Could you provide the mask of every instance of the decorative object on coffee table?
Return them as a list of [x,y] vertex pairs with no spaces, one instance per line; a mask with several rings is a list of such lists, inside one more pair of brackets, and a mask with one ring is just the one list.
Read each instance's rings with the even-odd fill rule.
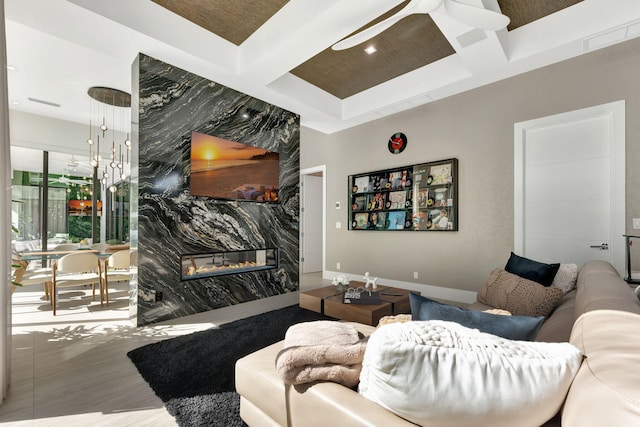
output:
[[369,275],[369,272],[366,272],[364,276],[365,282],[365,289],[368,289],[370,284],[372,286],[372,290],[376,291],[375,290],[377,289],[377,285],[376,282],[378,278],[377,277],[373,278],[372,279]]
[[349,281],[345,275],[339,275],[335,277],[334,277],[332,281],[333,286],[336,286],[336,290],[340,293],[342,293],[346,291],[349,285]]
[[380,297],[378,292],[366,290],[366,289],[361,287],[355,288],[350,287],[343,295],[343,304],[366,304],[377,305],[381,303]]

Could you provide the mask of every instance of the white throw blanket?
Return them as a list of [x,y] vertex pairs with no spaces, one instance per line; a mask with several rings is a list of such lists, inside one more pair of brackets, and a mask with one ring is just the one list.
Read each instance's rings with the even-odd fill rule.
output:
[[279,352],[276,359],[276,370],[286,384],[301,384],[316,381],[332,381],[352,388],[358,384],[367,338],[361,339],[357,330],[353,325],[332,321],[316,321],[301,323],[291,326],[285,336],[284,349]]

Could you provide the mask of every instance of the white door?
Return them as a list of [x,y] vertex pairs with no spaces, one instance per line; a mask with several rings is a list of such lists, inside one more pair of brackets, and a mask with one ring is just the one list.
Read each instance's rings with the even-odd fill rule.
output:
[[625,160],[624,101],[617,102],[515,124],[515,253],[543,262],[575,263],[579,266],[590,260],[600,259],[611,262],[620,274],[624,275],[625,193]]
[[323,180],[322,176],[310,175],[302,175],[302,233],[301,237],[302,253],[302,274],[322,271],[322,248],[323,196]]

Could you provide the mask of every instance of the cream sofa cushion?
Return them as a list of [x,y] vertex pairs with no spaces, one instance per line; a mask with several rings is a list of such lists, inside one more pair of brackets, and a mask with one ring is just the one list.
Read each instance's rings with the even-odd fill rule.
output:
[[507,340],[450,322],[436,320],[389,324],[378,329],[370,336],[360,377],[359,393],[399,416],[419,425],[428,426],[442,425],[455,426],[484,425],[495,427],[506,426],[539,426],[554,416],[560,409],[572,380],[582,360],[581,352],[570,343],[543,343]]
[[616,310],[594,310],[581,315],[575,322],[570,341],[584,352],[585,359],[570,388],[562,414],[562,425],[570,426],[593,427],[606,425],[617,426],[636,426],[640,424],[640,315]]

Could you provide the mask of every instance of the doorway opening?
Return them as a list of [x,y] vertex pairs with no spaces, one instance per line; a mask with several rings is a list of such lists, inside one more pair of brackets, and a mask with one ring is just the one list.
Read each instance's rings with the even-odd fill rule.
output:
[[[300,172],[301,206],[300,217],[301,221],[300,234],[300,256],[301,274],[318,273],[324,275],[326,254],[326,165],[304,169]],[[304,292],[304,285],[301,280],[300,290]]]

